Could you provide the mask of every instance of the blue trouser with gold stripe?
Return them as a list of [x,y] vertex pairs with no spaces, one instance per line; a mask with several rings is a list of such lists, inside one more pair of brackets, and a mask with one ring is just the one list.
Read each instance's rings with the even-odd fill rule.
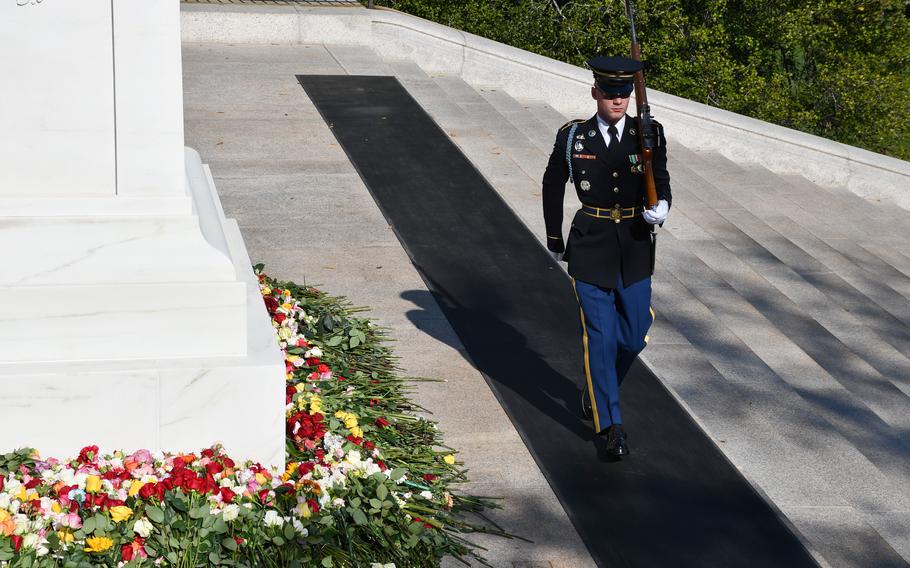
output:
[[651,292],[651,279],[647,278],[625,287],[620,276],[616,289],[610,289],[579,281],[574,281],[576,295],[580,307],[588,393],[591,399],[595,429],[598,433],[613,424],[622,424],[619,400],[619,387],[636,357],[644,348],[647,342],[647,333],[653,321],[653,313],[650,308]]

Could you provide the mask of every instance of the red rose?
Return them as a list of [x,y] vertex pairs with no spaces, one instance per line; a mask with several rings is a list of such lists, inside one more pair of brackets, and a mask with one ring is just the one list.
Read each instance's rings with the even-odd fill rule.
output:
[[279,302],[274,297],[270,296],[264,296],[264,302],[268,312],[270,315],[275,313],[279,306]]
[[286,319],[286,315],[282,313],[276,313],[273,317],[273,318],[276,322],[280,324],[283,323]]
[[225,487],[220,489],[220,494],[221,498],[224,503],[228,503],[232,502],[236,495],[231,489]]
[[319,504],[316,500],[312,499],[307,499],[306,502],[310,510],[314,513],[319,513],[320,509],[320,505]]
[[14,551],[17,552],[20,550],[22,544],[23,538],[23,537],[14,534],[10,536],[10,537],[13,542],[14,547]]
[[317,367],[317,372],[321,374],[323,373],[327,373],[331,372],[331,371],[330,367],[325,364],[319,364]]
[[436,480],[438,476],[431,474],[427,473],[422,476],[424,480],[428,482],[432,482]]
[[389,426],[390,422],[386,419],[382,417],[380,417],[376,419],[375,423],[377,427],[381,428],[385,428]]
[[214,457],[214,450],[210,448],[206,449],[201,452],[202,457],[213,459]]
[[211,462],[205,466],[206,472],[212,475],[214,475],[222,472],[224,468],[220,463],[216,462]]
[[242,537],[238,536],[234,536],[233,538],[238,545],[243,545],[245,541]]
[[312,462],[303,462],[298,466],[297,471],[301,477],[313,471],[316,465]]
[[83,464],[95,463],[94,462],[98,454],[99,449],[97,445],[93,445],[84,447],[80,452],[78,457],[78,461]]
[[222,462],[222,463],[225,467],[226,468],[231,469],[235,467],[235,462],[231,459],[227,457],[223,457]]
[[363,445],[368,451],[372,452],[375,448],[375,443],[371,441],[367,440],[368,441],[365,441]]
[[308,346],[308,342],[304,339],[302,338],[298,340],[297,346],[303,348],[309,347]]
[[141,487],[139,491],[139,495],[142,499],[147,500],[156,494],[156,483],[147,483]]
[[374,398],[369,400],[369,404],[371,407],[376,405],[379,404],[379,400]]
[[4,477],[2,476],[0,476],[0,491],[2,491],[4,487]]

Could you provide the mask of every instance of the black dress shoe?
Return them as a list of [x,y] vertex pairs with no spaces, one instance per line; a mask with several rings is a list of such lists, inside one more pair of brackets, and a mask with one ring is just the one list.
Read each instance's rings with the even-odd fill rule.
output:
[[591,402],[589,394],[586,388],[582,390],[581,405],[581,410],[583,418],[590,421],[593,417],[593,411]]
[[607,444],[606,451],[614,457],[621,458],[629,455],[629,450],[627,442],[627,437],[621,425],[615,424],[609,427],[606,434],[607,438]]

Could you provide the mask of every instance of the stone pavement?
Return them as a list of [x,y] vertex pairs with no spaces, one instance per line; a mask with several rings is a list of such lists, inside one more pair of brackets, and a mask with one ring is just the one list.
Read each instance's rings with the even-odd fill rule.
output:
[[[910,258],[905,244],[910,225],[904,213],[841,190],[826,190],[793,176],[778,176],[762,168],[734,163],[716,154],[694,152],[674,142],[670,132],[670,166],[675,204],[660,238],[654,300],[657,319],[644,360],[744,474],[792,523],[824,562],[832,566],[886,565],[889,547],[910,559],[910,358]],[[494,566],[586,566],[591,562],[510,423],[472,366],[355,172],[294,79],[294,73],[394,74],[459,146],[533,232],[544,239],[539,183],[555,131],[566,119],[543,103],[515,100],[493,87],[469,85],[456,76],[429,76],[413,63],[383,60],[361,47],[184,45],[187,144],[196,147],[211,166],[228,215],[237,218],[254,261],[264,262],[274,276],[316,283],[373,308],[373,315],[392,328],[404,366],[411,373],[446,378],[449,383],[421,385],[417,400],[432,411],[473,472],[473,491],[506,496],[506,509],[495,516],[510,530],[536,540],[535,545],[489,540]],[[566,203],[567,219],[577,207],[572,197]]]

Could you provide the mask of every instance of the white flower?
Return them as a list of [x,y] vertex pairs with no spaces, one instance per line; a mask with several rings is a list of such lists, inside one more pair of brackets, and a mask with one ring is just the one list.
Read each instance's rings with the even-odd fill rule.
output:
[[345,506],[345,502],[344,499],[340,498],[336,498],[332,500],[332,505],[337,508],[341,508]]
[[420,496],[427,500],[432,500],[433,496],[431,492],[429,491],[423,491],[419,493]]
[[231,522],[238,518],[239,514],[239,509],[240,507],[236,504],[232,503],[225,506],[222,517],[225,522]]
[[276,510],[270,510],[266,512],[263,522],[267,526],[272,526],[281,527],[284,523],[283,519]]
[[294,528],[297,533],[304,537],[308,536],[308,529],[305,528],[300,520],[294,517],[291,522]]
[[0,509],[8,509],[11,501],[11,496],[6,493],[0,493]]
[[147,518],[143,517],[144,518],[139,519],[134,523],[133,530],[135,533],[144,538],[148,538],[154,529],[153,525]]
[[396,568],[396,565],[393,563],[388,563],[384,564],[380,563],[371,563],[370,568]]
[[323,356],[323,353],[319,347],[314,346],[304,353],[305,358],[313,358],[311,357],[319,358]]
[[38,534],[33,533],[29,533],[24,535],[22,542],[22,547],[28,549],[36,548],[39,540]]

